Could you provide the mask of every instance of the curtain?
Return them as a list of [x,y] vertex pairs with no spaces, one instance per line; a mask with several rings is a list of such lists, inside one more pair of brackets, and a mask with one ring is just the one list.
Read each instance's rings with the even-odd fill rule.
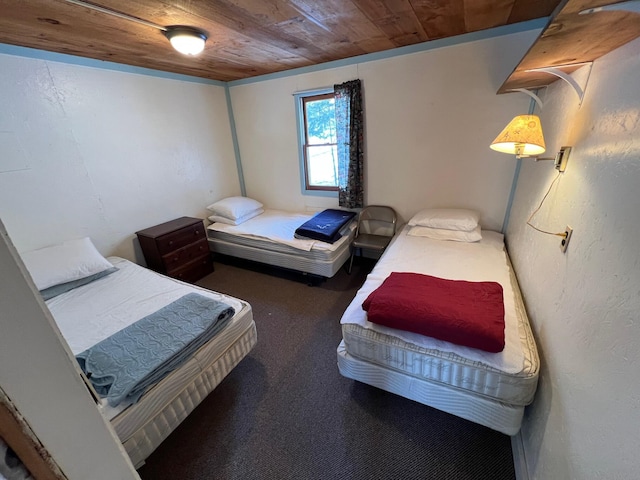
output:
[[363,179],[364,155],[364,147],[363,134],[364,127],[361,85],[361,81],[357,79],[334,86],[337,139],[339,205],[346,208],[362,208],[364,204],[364,183]]

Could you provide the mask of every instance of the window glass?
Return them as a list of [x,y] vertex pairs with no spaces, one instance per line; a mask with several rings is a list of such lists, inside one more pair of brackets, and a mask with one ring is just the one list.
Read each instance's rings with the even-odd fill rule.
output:
[[300,98],[303,113],[302,117],[304,134],[303,143],[303,165],[305,184],[305,190],[338,191],[338,171],[336,129],[334,102],[334,93],[319,94]]

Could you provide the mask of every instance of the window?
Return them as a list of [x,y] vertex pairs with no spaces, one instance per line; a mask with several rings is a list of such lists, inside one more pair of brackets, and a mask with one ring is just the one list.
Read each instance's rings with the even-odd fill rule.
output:
[[338,165],[336,127],[334,104],[334,91],[326,91],[321,93],[317,92],[304,96],[298,96],[299,108],[299,121],[301,156],[301,166],[303,181],[303,191],[309,193],[322,194],[322,192],[330,192],[334,193],[338,191]]

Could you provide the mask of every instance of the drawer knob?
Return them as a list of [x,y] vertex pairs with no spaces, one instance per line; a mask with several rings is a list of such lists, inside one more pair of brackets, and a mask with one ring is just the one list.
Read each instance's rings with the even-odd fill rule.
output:
[[205,248],[202,246],[200,246],[199,249],[201,251]]
[[173,261],[178,261],[178,257],[176,257],[178,256],[174,257]]
[[167,245],[172,246],[174,242],[172,240],[167,243],[169,244]]
[[196,235],[198,235],[200,233],[199,230],[195,230],[194,233]]

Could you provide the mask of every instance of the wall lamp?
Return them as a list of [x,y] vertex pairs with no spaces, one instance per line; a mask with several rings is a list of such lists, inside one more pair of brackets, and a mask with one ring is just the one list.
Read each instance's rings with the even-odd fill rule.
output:
[[562,238],[560,246],[562,253],[566,252],[573,229],[568,225],[564,232],[550,232],[537,227],[532,222],[533,218],[540,209],[551,190],[560,177],[561,173],[565,171],[571,148],[563,145],[555,158],[545,158],[537,156],[545,152],[546,148],[540,121],[538,115],[517,115],[502,131],[490,145],[491,149],[504,153],[515,154],[517,158],[533,158],[537,161],[542,160],[555,160],[555,168],[559,171],[556,177],[550,185],[539,205],[528,218],[526,224],[539,232],[549,235],[558,236]]
[[496,151],[514,155],[518,158],[533,158],[537,161],[544,160],[554,160],[555,168],[561,172],[565,171],[571,149],[571,147],[563,146],[554,158],[538,157],[546,151],[544,138],[539,117],[536,115],[519,115],[514,118],[501,132],[491,144],[490,148]]

